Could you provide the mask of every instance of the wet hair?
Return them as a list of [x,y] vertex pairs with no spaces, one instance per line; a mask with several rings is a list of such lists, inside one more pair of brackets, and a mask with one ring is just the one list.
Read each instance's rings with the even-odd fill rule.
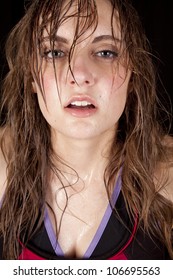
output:
[[[55,45],[56,35],[59,26],[70,17],[76,17],[76,24],[73,41],[69,54],[69,71],[73,72],[70,64],[76,44],[88,30],[94,31],[98,25],[97,3],[93,0],[43,0],[28,1],[27,11],[23,17],[10,33],[6,46],[6,55],[9,67],[9,71],[3,84],[2,110],[5,114],[1,144],[7,163],[7,187],[3,198],[0,215],[0,231],[3,238],[4,259],[17,259],[20,251],[19,239],[25,245],[39,228],[43,220],[46,190],[50,183],[50,170],[58,177],[64,188],[61,178],[63,171],[57,168],[56,163],[66,164],[55,153],[52,146],[50,128],[40,111],[36,94],[32,94],[33,90],[32,86],[33,78],[36,80],[44,97],[44,91],[41,74],[43,57],[42,52],[45,30],[47,30],[48,38],[53,50]],[[111,22],[112,34],[115,38],[113,19],[118,15],[120,26],[122,44],[121,49],[127,59],[127,66],[132,72],[129,84],[127,100],[125,109],[119,121],[117,133],[112,145],[109,162],[104,175],[105,187],[110,198],[116,175],[122,166],[122,191],[128,211],[133,218],[138,213],[140,226],[150,234],[163,242],[167,248],[172,259],[173,255],[171,229],[173,222],[173,207],[172,203],[159,194],[160,189],[165,187],[167,175],[163,173],[162,180],[154,184],[154,178],[155,170],[159,162],[170,164],[170,151],[164,142],[164,137],[167,132],[160,122],[161,118],[161,113],[164,109],[160,104],[156,91],[156,78],[149,43],[144,33],[138,15],[129,0],[104,0],[111,3],[112,7]],[[9,133],[11,139],[7,149],[5,139]],[[70,9],[75,2],[76,7],[72,13]]]

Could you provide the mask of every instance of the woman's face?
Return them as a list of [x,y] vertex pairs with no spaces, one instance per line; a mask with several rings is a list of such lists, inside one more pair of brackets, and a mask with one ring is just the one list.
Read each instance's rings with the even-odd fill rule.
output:
[[[51,131],[66,137],[81,139],[86,139],[106,135],[111,136],[115,133],[118,121],[123,112],[126,102],[128,85],[131,73],[125,66],[125,62],[120,62],[124,59],[120,57],[120,31],[118,25],[118,18],[114,19],[114,27],[116,40],[112,39],[111,24],[111,19],[112,8],[109,1],[101,0],[97,0],[98,18],[98,25],[95,31],[91,34],[92,30],[87,31],[79,40],[76,46],[72,57],[71,64],[72,73],[69,71],[68,56],[74,37],[74,33],[76,21],[74,17],[68,19],[61,25],[57,32],[57,37],[55,42],[54,51],[51,51],[50,41],[46,39],[46,32],[42,53],[43,58],[42,69],[42,84],[45,94],[45,102],[36,81],[32,84],[37,94],[40,108],[44,117],[51,127]],[[71,11],[74,12],[75,6],[71,6]],[[53,55],[55,59],[55,65],[52,59]]]

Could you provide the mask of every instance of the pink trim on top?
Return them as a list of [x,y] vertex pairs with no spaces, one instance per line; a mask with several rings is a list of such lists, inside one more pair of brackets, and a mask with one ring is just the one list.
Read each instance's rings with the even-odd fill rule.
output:
[[109,260],[128,260],[126,256],[124,255],[126,254],[120,253],[117,254],[108,259]]
[[[138,220],[138,216],[136,216],[134,226],[133,231],[129,239],[122,249],[116,254],[109,258],[107,259],[110,260],[128,260],[125,254],[123,253],[128,246],[129,246],[133,239],[137,229]],[[38,255],[37,255],[28,249],[19,241],[21,245],[23,248],[22,252],[19,257],[18,259],[21,260],[46,260],[46,259]]]
[[46,259],[36,254],[30,250],[26,247],[25,247],[23,243],[19,240],[19,242],[22,248],[22,251],[18,259],[19,260],[44,260]]
[[[137,227],[137,222],[138,218],[136,217],[134,226],[132,234],[129,239],[125,245],[118,253],[113,256],[107,259],[110,260],[128,260],[125,254],[123,253],[124,251],[129,245],[132,241],[134,237]],[[46,259],[38,255],[37,255],[25,247],[21,244],[23,248],[22,252],[19,257],[18,259],[21,260],[46,260]]]
[[119,260],[117,259],[121,260],[125,260],[126,259],[127,261],[127,258],[123,252],[130,244],[132,241],[136,232],[137,228],[138,221],[138,217],[136,214],[135,222],[134,226],[133,231],[129,239],[125,245],[118,253],[108,259],[111,260]]
[[18,259],[19,260],[45,260],[45,259],[37,255],[25,247],[24,247],[21,254],[20,255]]

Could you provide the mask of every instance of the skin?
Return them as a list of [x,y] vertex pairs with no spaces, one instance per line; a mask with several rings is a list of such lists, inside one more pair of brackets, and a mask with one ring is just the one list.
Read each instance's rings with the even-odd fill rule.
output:
[[[79,258],[83,256],[93,238],[108,205],[108,201],[103,179],[104,170],[107,164],[111,145],[113,139],[116,135],[117,124],[125,106],[128,92],[128,86],[131,74],[130,70],[127,71],[124,63],[117,63],[117,56],[113,53],[119,51],[118,42],[115,47],[113,40],[104,37],[96,42],[96,38],[105,35],[111,35],[111,27],[109,14],[111,14],[111,7],[109,1],[97,0],[98,12],[99,17],[98,26],[92,35],[88,37],[89,33],[85,34],[81,41],[76,47],[71,64],[74,78],[68,70],[67,55],[73,39],[75,22],[73,18],[63,23],[56,34],[64,40],[57,43],[61,58],[55,58],[56,73],[59,92],[58,91],[51,56],[50,47],[47,41],[44,45],[43,53],[47,52],[47,57],[44,58],[42,70],[43,74],[43,84],[46,104],[42,97],[38,84],[34,80],[33,88],[38,97],[39,103],[39,107],[44,117],[51,127],[51,134],[54,151],[79,174],[79,179],[76,183],[75,175],[63,166],[59,166],[66,174],[62,179],[65,186],[70,183],[74,185],[65,189],[69,198],[67,208],[65,207],[66,203],[66,196],[59,183],[56,177],[52,175],[50,187],[47,191],[46,200],[51,206],[56,216],[56,222],[50,210],[49,213],[54,229],[59,226],[59,222],[62,216],[63,209],[65,211],[61,225],[58,241],[65,255]],[[95,105],[96,109],[94,113],[89,112],[85,114],[73,114],[66,110],[67,104],[74,99],[90,100]],[[1,165],[0,176],[3,180],[0,186],[0,196],[4,193],[6,174],[6,164],[2,154],[0,154]],[[162,194],[171,197],[172,191],[173,173],[170,167],[170,179],[167,188],[167,192]],[[120,35],[117,18],[114,23],[117,39],[120,40]],[[160,168],[165,169],[159,166],[156,178],[159,178]],[[102,52],[106,50],[109,50],[105,57]]]
[[[111,144],[116,134],[116,130],[119,119],[123,112],[126,102],[128,86],[131,72],[125,68],[121,62],[118,64],[120,50],[119,45],[120,35],[117,18],[114,23],[117,40],[117,45],[112,39],[111,26],[110,17],[106,16],[111,13],[112,9],[109,2],[97,0],[98,14],[98,24],[97,28],[91,36],[90,33],[93,30],[87,32],[77,45],[74,52],[71,64],[74,78],[68,69],[68,54],[74,37],[75,19],[72,18],[62,24],[57,32],[57,36],[61,38],[57,43],[56,48],[61,50],[60,57],[55,59],[55,63],[59,94],[58,96],[57,86],[52,61],[52,55],[49,43],[45,41],[43,52],[48,54],[44,59],[42,68],[43,74],[43,86],[45,94],[45,104],[38,85],[35,80],[33,86],[34,90],[37,94],[40,108],[44,117],[51,127],[52,141],[55,152],[78,173],[80,179],[75,184],[76,178],[73,174],[65,174],[66,179],[62,178],[64,184],[67,184],[66,180],[74,185],[72,188],[67,188],[67,194],[69,198],[67,208],[65,208],[66,200],[66,196],[55,176],[52,176],[51,188],[47,193],[47,200],[56,214],[57,222],[58,227],[63,210],[65,210],[59,235],[59,242],[65,254],[80,257],[84,254],[96,231],[105,212],[108,202],[107,196],[103,181],[103,176],[105,168],[107,164]],[[84,114],[72,113],[66,110],[66,106],[72,100],[80,100],[88,100],[95,105],[96,109],[92,114],[85,112]],[[55,227],[54,220],[51,211],[49,214]],[[63,165],[63,170],[69,173],[69,170],[65,170]],[[70,235],[67,234],[70,228]],[[103,13],[106,9],[107,13]]]
[[[58,95],[57,87],[50,49],[49,43],[45,41],[45,52],[49,52],[43,63],[43,85],[46,103],[44,101],[39,88],[36,82],[33,83],[33,87],[38,97],[40,109],[44,117],[51,127],[53,145],[56,152],[80,174],[80,170],[87,170],[89,165],[93,171],[92,162],[98,169],[98,164],[103,157],[102,154],[107,155],[113,139],[115,137],[118,121],[123,112],[126,102],[128,85],[131,73],[129,69],[127,72],[123,65],[117,63],[118,59],[116,54],[119,50],[112,39],[103,38],[96,42],[97,38],[104,35],[111,35],[111,25],[110,18],[104,15],[105,8],[111,14],[111,5],[105,1],[97,1],[98,5],[99,23],[97,28],[93,34],[88,38],[89,33],[87,32],[84,39],[76,47],[71,64],[74,78],[68,70],[68,60],[67,55],[71,46],[74,35],[75,19],[73,18],[63,23],[57,32],[57,35],[67,42],[57,42],[57,50],[61,49],[60,58],[55,58],[56,71],[59,93]],[[96,110],[94,114],[83,117],[73,115],[66,110],[67,105],[71,99],[76,100],[80,99],[84,100],[88,99],[95,104]],[[115,20],[115,28],[118,39],[121,39],[117,22]],[[109,50],[105,56],[101,53],[105,50]]]

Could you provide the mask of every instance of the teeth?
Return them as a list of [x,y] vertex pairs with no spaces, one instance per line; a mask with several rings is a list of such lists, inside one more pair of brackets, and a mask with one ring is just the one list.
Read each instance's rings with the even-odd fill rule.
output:
[[86,101],[74,101],[70,103],[72,104],[70,105],[80,106],[84,107],[85,106],[91,105],[92,104]]

